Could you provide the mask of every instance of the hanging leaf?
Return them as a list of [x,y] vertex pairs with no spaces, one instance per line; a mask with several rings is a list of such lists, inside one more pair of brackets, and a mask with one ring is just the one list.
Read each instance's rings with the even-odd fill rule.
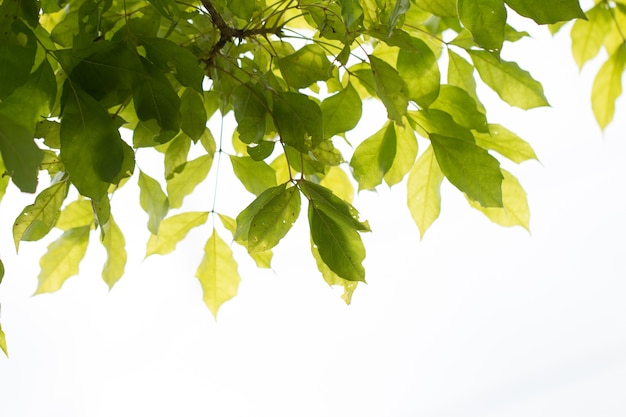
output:
[[161,186],[157,181],[141,171],[139,173],[138,183],[140,190],[140,205],[149,216],[148,225],[148,230],[154,235],[158,235],[159,226],[161,222],[167,214],[169,209],[169,200],[162,190]]
[[425,11],[429,12],[435,15],[443,17],[455,17],[457,14],[457,7],[456,0],[415,0],[415,5],[421,9]]
[[474,67],[463,58],[450,49],[447,50],[448,56],[448,64],[447,81],[449,85],[458,87],[464,90],[475,100],[478,110],[482,111],[483,107],[478,98],[476,91],[476,81],[474,77]]
[[392,165],[396,155],[397,139],[395,128],[393,123],[387,122],[383,128],[369,138],[362,142],[355,150],[350,163],[355,178],[359,184],[359,190],[367,189],[368,190],[373,189],[382,182],[384,175],[388,172]]
[[407,204],[412,217],[419,229],[421,238],[423,238],[427,230],[439,216],[441,209],[441,198],[440,189],[444,176],[438,164],[432,147],[428,147],[418,159],[409,174],[407,184]]
[[350,305],[352,296],[358,285],[358,281],[349,281],[340,277],[335,273],[325,264],[320,255],[319,252],[312,239],[311,240],[311,251],[316,263],[317,268],[321,273],[324,279],[329,286],[343,286],[344,292],[341,297],[347,305]]
[[[9,96],[16,88],[24,84],[28,78],[35,61],[35,56],[37,48],[37,43],[35,35],[25,24],[18,20],[6,19],[6,11],[2,11],[2,30],[0,33],[0,78],[2,81],[0,84],[0,99],[3,100]],[[4,2],[3,6],[9,2]]]
[[507,158],[517,163],[523,162],[527,160],[533,159],[537,160],[537,156],[532,148],[529,144],[514,133],[500,125],[492,124],[489,127],[489,133],[480,133],[478,132],[474,134],[477,145],[483,148],[496,151]]
[[169,71],[173,70],[176,78],[183,86],[192,88],[202,94],[202,84],[205,75],[201,68],[198,64],[198,60],[194,54],[188,50],[175,44],[170,40],[162,38],[141,38],[142,43],[146,51],[148,59],[162,71]]
[[278,65],[285,80],[289,86],[296,89],[305,88],[318,81],[323,81],[328,79],[331,74],[330,69],[331,65],[324,50],[319,46],[315,44],[310,44],[304,46],[292,54],[278,59]]
[[174,175],[171,179],[167,180],[167,191],[170,208],[179,208],[182,204],[184,198],[193,192],[197,185],[201,183],[206,177],[212,165],[213,159],[213,155],[207,154],[188,162],[180,172]]
[[580,19],[575,21],[570,32],[572,45],[572,54],[580,69],[587,62],[598,54],[604,42],[612,27],[612,20],[611,13],[605,6],[605,2],[600,2],[586,13],[588,20],[584,20]]
[[164,173],[165,179],[170,180],[176,174],[180,173],[185,168],[191,144],[191,139],[186,134],[182,133],[167,144],[167,148],[165,152],[164,163]]
[[185,237],[192,228],[199,226],[205,223],[208,217],[208,212],[185,212],[165,219],[161,222],[158,234],[150,236],[147,246],[146,257],[155,254],[164,255],[173,251],[178,243]]
[[457,138],[444,136],[434,133],[430,137],[432,146],[439,165],[442,171],[451,183],[473,200],[477,201],[484,207],[502,207],[502,176],[499,162],[485,150],[468,141]]
[[318,104],[303,94],[286,92],[274,95],[273,107],[274,111],[273,115],[275,124],[283,143],[305,153],[318,146],[323,139],[322,113]]
[[5,356],[9,357],[7,347],[5,334],[2,328],[1,323],[0,326],[0,349],[4,352]]
[[357,92],[350,82],[346,87],[338,93],[325,99],[321,104],[321,108],[323,123],[323,135],[324,139],[328,139],[335,135],[349,131],[355,127],[361,118],[362,114],[362,102]]
[[181,97],[181,105],[180,109],[181,115],[181,128],[189,137],[195,141],[199,140],[206,128],[207,118],[202,99],[200,94],[195,91],[187,88]]
[[233,108],[240,139],[247,144],[260,142],[265,134],[268,105],[264,96],[256,84],[248,83],[238,87],[233,90]]
[[38,287],[35,294],[38,294],[57,291],[69,277],[79,274],[79,264],[86,252],[90,230],[90,226],[77,227],[64,232],[62,236],[48,246],[47,251],[40,260],[41,271],[38,277]]
[[399,75],[397,70],[383,60],[370,54],[369,58],[373,77],[377,95],[386,107],[389,119],[393,120],[399,124],[402,124],[402,117],[406,114],[408,103],[408,94],[407,87],[403,78]]
[[464,27],[471,33],[474,41],[481,47],[487,50],[496,51],[501,51],[504,40],[507,14],[503,0],[458,0],[458,10],[459,18]]
[[217,234],[213,229],[213,233],[206,243],[204,249],[204,256],[196,272],[196,276],[200,282],[203,290],[203,300],[212,313],[214,317],[217,317],[217,313],[222,304],[231,299],[237,294],[240,278],[237,268],[237,264],[233,257],[231,249]]
[[125,248],[125,238],[120,228],[111,217],[109,221],[102,227],[104,237],[101,241],[107,252],[107,259],[103,267],[102,276],[103,279],[110,289],[123,275],[127,259],[127,254]]
[[521,69],[516,63],[499,60],[489,52],[476,50],[468,50],[474,64],[482,80],[500,96],[500,98],[509,104],[526,110],[531,108],[545,106],[549,105],[544,95],[543,88],[540,83],[533,79],[527,71]]
[[68,185],[66,181],[61,181],[42,191],[36,198],[34,203],[26,207],[16,219],[13,226],[13,234],[16,251],[18,250],[20,241],[35,241],[40,239],[46,235],[54,226],[59,216],[60,208],[64,201],[68,191]]
[[91,202],[85,199],[79,199],[68,204],[61,212],[54,226],[59,229],[65,231],[69,230],[69,229],[92,225],[94,222],[94,214]]
[[586,19],[585,15],[581,9],[578,0],[553,0],[549,1],[543,0],[505,0],[508,5],[514,10],[521,15],[532,19],[539,24],[548,24],[571,20],[578,18]]
[[418,144],[413,129],[408,126],[399,126],[395,125],[396,139],[396,150],[392,165],[391,166],[384,176],[384,180],[390,187],[401,182],[414,164],[418,151]]
[[230,158],[234,173],[248,191],[255,195],[259,195],[269,188],[276,186],[276,173],[268,164],[262,161],[256,161],[249,157],[239,157],[230,155]]
[[[254,253],[249,253],[250,257],[255,261],[257,267],[267,269],[271,268],[271,261],[273,254],[271,250],[268,250],[264,252]],[[225,228],[229,230],[232,234],[234,239],[237,228],[237,224],[236,220],[228,216],[222,214],[218,214]],[[237,243],[247,248],[247,240],[233,240]]]
[[480,132],[488,132],[487,120],[485,114],[478,109],[476,101],[464,90],[458,87],[447,85],[442,85],[436,101],[431,105],[430,109],[438,109],[443,111],[452,116],[455,122],[464,127],[470,129]]
[[439,69],[436,56],[424,41],[417,38],[411,37],[410,42],[411,48],[400,48],[397,59],[397,69],[399,74],[406,84],[406,88],[409,98],[417,103],[420,107],[427,108],[437,98],[441,82]]
[[21,191],[33,193],[36,192],[38,169],[43,157],[43,153],[34,142],[31,134],[26,127],[16,123],[10,118],[0,113],[0,152],[4,161],[6,169],[15,184],[19,187]]
[[601,67],[597,74],[592,87],[592,93],[591,102],[593,111],[599,126],[603,129],[610,123],[613,118],[615,110],[615,102],[622,92],[622,78],[626,62],[626,44],[623,44]]

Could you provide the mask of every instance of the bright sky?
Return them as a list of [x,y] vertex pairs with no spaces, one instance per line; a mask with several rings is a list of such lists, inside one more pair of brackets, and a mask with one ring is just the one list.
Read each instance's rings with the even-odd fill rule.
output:
[[[614,417],[626,415],[626,196],[626,102],[619,102],[616,120],[603,135],[594,123],[589,102],[591,78],[600,63],[593,63],[580,74],[569,54],[567,36],[558,36],[555,42],[535,31],[535,39],[508,46],[508,53],[543,82],[552,107],[528,112],[510,109],[486,92],[490,121],[503,124],[531,142],[541,161],[505,167],[517,175],[528,194],[531,211],[531,234],[520,228],[505,229],[490,223],[481,213],[469,208],[460,194],[446,183],[442,215],[422,241],[407,211],[403,185],[360,195],[355,203],[375,232],[366,236],[368,285],[359,286],[349,307],[325,284],[311,260],[305,221],[301,221],[277,249],[272,271],[256,270],[245,256],[239,256],[243,280],[237,297],[223,306],[216,322],[202,302],[200,286],[194,277],[211,224],[193,231],[173,255],[142,260],[148,235],[146,215],[123,200],[136,198],[134,184],[114,198],[114,214],[126,233],[130,255],[126,276],[109,292],[99,276],[105,254],[94,238],[78,277],[71,278],[59,293],[30,297],[37,285],[38,261],[48,242],[23,243],[16,259],[11,237],[11,222],[34,197],[10,193],[2,204],[0,253],[8,272],[0,288],[1,322],[8,339],[11,359],[0,358],[0,416],[22,417],[199,416],[241,417],[254,416],[290,417],[349,416],[508,417],[525,416]],[[205,193],[187,206],[205,211],[212,182],[208,181]],[[234,214],[252,198],[221,208]]]

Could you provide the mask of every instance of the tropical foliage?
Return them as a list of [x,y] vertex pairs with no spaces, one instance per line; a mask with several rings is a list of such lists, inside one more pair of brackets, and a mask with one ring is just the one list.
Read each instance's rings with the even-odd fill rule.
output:
[[[190,230],[213,220],[196,274],[204,293],[204,301],[213,314],[237,292],[239,277],[229,242],[243,245],[260,268],[270,268],[273,249],[305,210],[310,230],[311,251],[326,282],[344,287],[347,303],[358,282],[365,282],[363,234],[371,230],[352,204],[353,190],[372,190],[381,185],[406,184],[408,208],[422,236],[440,214],[440,187],[445,178],[467,197],[471,205],[500,225],[530,227],[526,194],[515,177],[500,166],[503,158],[518,163],[537,157],[529,144],[505,127],[491,123],[477,93],[477,83],[484,83],[510,105],[525,109],[549,105],[541,84],[518,64],[501,58],[500,50],[528,35],[510,26],[508,16],[514,12],[556,31],[570,20],[574,58],[580,67],[604,49],[607,57],[592,88],[592,107],[602,129],[613,117],[626,59],[626,1],[598,1],[585,14],[576,0],[28,0],[3,0],[0,9],[0,107],[1,197],[10,181],[24,193],[39,193],[14,221],[13,234],[16,250],[23,241],[38,241],[51,232],[58,235],[42,258],[37,293],[56,291],[76,272],[94,232],[108,253],[101,277],[111,287],[122,277],[127,257],[123,232],[115,221],[111,198],[127,181],[137,181],[140,190],[137,201],[147,214],[147,255],[171,253]],[[229,162],[236,177],[250,194],[250,203],[237,213],[219,213],[214,202],[224,194],[217,192],[204,211],[184,211],[184,200],[215,169],[219,180],[220,162]],[[387,112],[387,121],[364,138],[349,134],[362,121],[363,103],[377,99]],[[233,115],[237,125],[230,146],[220,133],[207,128],[209,118]],[[135,167],[136,155],[149,153],[162,161],[162,172],[157,178]],[[0,347],[7,349],[0,327]]]

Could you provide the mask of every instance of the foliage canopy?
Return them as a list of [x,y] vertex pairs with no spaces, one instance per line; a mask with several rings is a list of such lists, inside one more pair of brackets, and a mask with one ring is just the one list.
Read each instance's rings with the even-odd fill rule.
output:
[[[259,267],[270,268],[272,250],[291,229],[305,203],[310,230],[311,251],[326,282],[344,287],[347,303],[358,282],[365,281],[365,250],[360,235],[371,230],[351,203],[355,181],[359,191],[406,182],[408,207],[422,236],[440,214],[440,186],[445,178],[462,192],[473,206],[499,225],[528,227],[529,215],[525,192],[515,177],[500,167],[502,157],[517,163],[537,158],[529,144],[505,127],[491,123],[477,93],[477,81],[486,84],[507,104],[525,109],[549,105],[541,84],[520,66],[499,56],[504,46],[528,35],[509,26],[508,17],[513,12],[556,30],[570,20],[573,58],[581,67],[604,48],[607,58],[598,73],[590,97],[599,126],[605,128],[613,117],[626,61],[626,1],[600,0],[585,13],[576,0],[192,0],[3,0],[0,6],[0,160],[0,198],[4,195],[9,179],[24,193],[39,193],[14,221],[13,234],[16,250],[23,241],[38,241],[56,228],[62,232],[42,257],[37,293],[56,291],[77,271],[95,229],[108,255],[101,277],[111,287],[122,277],[127,257],[123,232],[114,220],[110,197],[132,177],[139,184],[138,202],[147,214],[148,239],[146,255],[171,253],[190,230],[207,222],[211,215],[222,223],[207,236],[203,259],[196,271],[208,307],[215,316],[221,304],[236,295],[239,277],[229,241],[243,245]],[[226,155],[238,180],[255,198],[238,213],[217,213],[214,204],[199,212],[182,210],[183,202]],[[364,139],[349,134],[362,120],[364,100],[380,100],[389,119]],[[236,123],[231,153],[206,125],[214,114],[221,118],[232,112]],[[163,160],[163,176],[155,179],[135,166],[135,154],[149,151],[153,147]],[[419,153],[417,136],[428,145]],[[0,327],[0,348],[7,349]]]

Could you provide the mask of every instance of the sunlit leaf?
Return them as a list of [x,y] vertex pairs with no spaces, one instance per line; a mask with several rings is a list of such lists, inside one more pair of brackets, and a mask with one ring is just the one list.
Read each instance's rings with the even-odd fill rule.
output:
[[362,142],[355,150],[350,163],[355,178],[359,183],[359,190],[368,189],[373,189],[382,182],[384,175],[388,172],[392,165],[396,154],[397,142],[396,132],[393,123],[388,122],[383,128],[369,138]]
[[358,281],[351,281],[341,278],[326,265],[322,259],[317,248],[311,238],[311,251],[316,263],[317,268],[321,273],[324,279],[329,286],[342,286],[344,290],[342,297],[345,303],[349,305],[351,302],[352,296],[358,285]]
[[26,207],[16,219],[13,226],[13,234],[16,250],[18,250],[20,241],[35,241],[40,239],[46,235],[54,226],[59,216],[61,206],[67,194],[68,189],[68,185],[66,181],[60,181],[41,192],[36,198],[34,203]]
[[493,150],[513,161],[519,163],[532,159],[537,159],[535,152],[529,144],[518,136],[501,125],[491,124],[489,127],[489,133],[474,133],[476,144],[486,149]]
[[408,92],[406,84],[403,78],[399,75],[397,70],[383,60],[370,54],[369,58],[377,95],[381,99],[387,110],[389,118],[402,125],[402,117],[406,114],[408,103]]
[[396,137],[396,150],[392,165],[391,166],[384,176],[385,181],[390,187],[402,181],[405,176],[414,164],[418,151],[418,144],[413,129],[408,126],[399,126],[395,125]]
[[549,105],[544,95],[543,88],[540,83],[533,79],[531,75],[526,71],[521,69],[516,63],[497,59],[494,55],[486,51],[474,50],[468,51],[477,70],[482,80],[499,95],[501,99],[513,106],[519,107],[525,109]]
[[167,180],[167,192],[170,208],[179,208],[182,204],[184,198],[188,195],[192,193],[196,186],[204,180],[208,174],[212,165],[213,159],[213,155],[206,154],[188,162],[184,167],[181,172],[175,174],[172,178]]
[[1,323],[0,326],[0,349],[4,352],[5,356],[9,357],[8,356],[8,351],[7,347],[5,334],[2,328]]
[[455,122],[466,128],[482,132],[488,132],[487,120],[485,114],[478,109],[476,101],[463,89],[455,86],[447,85],[442,85],[436,101],[429,108],[442,110],[451,115]]
[[171,252],[175,249],[177,244],[187,235],[190,230],[205,223],[208,217],[208,212],[187,212],[178,214],[165,219],[160,224],[158,235],[151,235],[147,244],[146,257],[155,254],[163,255]]
[[285,80],[290,87],[298,89],[307,87],[317,81],[322,81],[327,79],[331,76],[330,67],[330,63],[323,49],[319,46],[315,44],[310,44],[304,46],[291,55],[284,57],[278,59],[278,65]]
[[419,229],[421,238],[423,238],[427,230],[439,216],[441,209],[441,198],[440,189],[444,176],[438,164],[432,147],[428,147],[419,158],[409,173],[407,185],[407,204],[412,217]]
[[62,236],[53,242],[48,246],[47,251],[42,257],[40,261],[41,272],[38,277],[38,287],[35,294],[38,294],[57,291],[69,277],[79,274],[79,264],[86,252],[89,238],[90,226],[77,227],[64,232]]
[[167,144],[167,148],[165,152],[164,163],[164,175],[167,180],[171,179],[174,175],[179,173],[184,169],[187,162],[187,159],[191,145],[191,139],[186,134],[182,133]]
[[297,93],[281,93],[274,96],[274,120],[282,141],[285,144],[293,147],[301,152],[305,152],[316,147],[323,139],[322,114],[319,105],[305,95]]
[[235,296],[237,292],[240,278],[237,268],[237,264],[233,257],[232,252],[228,245],[220,238],[214,230],[211,236],[206,243],[204,250],[204,256],[196,272],[196,276],[200,282],[203,290],[203,300],[212,313],[214,317],[217,317],[217,313],[222,304]]
[[502,47],[504,41],[505,29],[507,14],[503,0],[458,0],[457,6],[460,20],[463,25],[472,35],[475,42],[483,48],[488,50],[499,51]]
[[[271,262],[273,254],[271,250],[268,250],[264,252],[252,253],[248,253],[255,262],[257,267],[267,269],[271,268]],[[228,216],[222,214],[218,214],[218,215],[224,226],[227,229],[231,232],[234,238],[237,228],[237,224],[236,220]],[[247,246],[247,240],[243,240],[233,240],[237,243],[243,246]]]
[[578,0],[552,0],[548,1],[544,0],[505,0],[508,5],[514,10],[521,15],[532,19],[539,24],[545,24],[571,20],[577,18],[585,18],[585,15],[581,9]]
[[615,100],[621,95],[622,89],[622,78],[626,62],[626,44],[623,44],[601,67],[596,76],[592,88],[591,102],[593,111],[599,126],[603,129],[610,123],[613,118],[615,110]]
[[343,133],[354,128],[361,118],[362,112],[362,103],[358,94],[350,82],[346,87],[338,93],[325,99],[321,104],[321,108],[323,123],[323,136],[326,140],[337,134]]
[[263,161],[256,161],[249,157],[244,157],[230,156],[231,161],[234,173],[248,191],[258,196],[259,195],[269,188],[276,186],[276,174],[273,168]]
[[477,107],[479,110],[483,110],[482,105],[478,99],[476,92],[476,81],[474,77],[474,67],[459,55],[450,49],[448,49],[448,64],[447,81],[449,85],[458,87],[466,91],[476,102]]
[[70,229],[85,226],[89,226],[94,223],[94,214],[91,201],[85,199],[81,199],[72,202],[65,207],[61,212],[56,222],[55,227],[61,230],[66,231]]
[[425,42],[417,38],[410,38],[411,48],[401,48],[398,53],[397,64],[397,69],[399,74],[406,84],[406,87],[409,98],[414,101],[420,106],[426,108],[437,98],[441,81],[439,69],[435,55]]
[[453,17],[457,15],[457,9],[456,0],[415,0],[415,5],[423,10],[427,11],[434,14],[438,16],[447,17]]
[[158,182],[140,170],[138,181],[138,183],[140,190],[140,205],[149,216],[148,225],[148,230],[154,235],[158,235],[159,226],[161,222],[167,214],[169,209],[169,201]]
[[605,7],[605,2],[600,2],[586,13],[589,20],[584,20],[580,19],[575,21],[570,32],[572,44],[572,55],[580,69],[588,61],[598,54],[605,40],[611,29],[613,23],[610,11]]
[[111,217],[109,221],[102,227],[104,237],[101,241],[107,252],[107,259],[104,265],[102,273],[102,277],[105,282],[111,288],[123,275],[127,259],[127,254],[125,248],[125,238],[120,228]]
[[433,149],[438,163],[447,179],[460,190],[464,192],[473,200],[477,201],[484,207],[502,207],[502,176],[499,162],[486,151],[473,143],[458,138],[448,137],[433,133],[430,137]]
[[345,201],[351,203],[354,197],[354,188],[347,173],[342,169],[338,167],[331,167],[320,182],[321,185],[331,190],[336,196]]
[[506,170],[502,169],[503,180],[502,183],[502,195],[503,207],[483,207],[475,201],[468,199],[471,206],[484,213],[493,222],[502,226],[521,226],[529,230],[530,213],[525,191],[521,186],[518,180]]

